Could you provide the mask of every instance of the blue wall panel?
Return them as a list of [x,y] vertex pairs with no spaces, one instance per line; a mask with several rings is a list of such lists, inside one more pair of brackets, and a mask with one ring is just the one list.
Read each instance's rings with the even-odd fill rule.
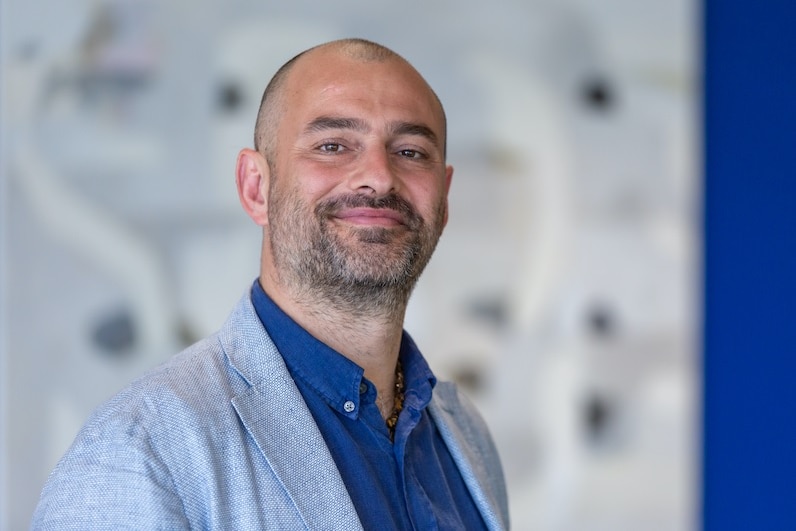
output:
[[746,2],[735,0],[706,0],[704,5],[705,263],[703,522],[707,531],[796,529],[796,2],[789,0]]

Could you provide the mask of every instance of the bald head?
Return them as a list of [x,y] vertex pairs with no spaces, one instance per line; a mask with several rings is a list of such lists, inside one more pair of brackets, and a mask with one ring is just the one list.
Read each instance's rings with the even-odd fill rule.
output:
[[[386,47],[364,39],[350,38],[325,43],[311,48],[298,54],[283,65],[274,75],[267,86],[262,97],[257,117],[254,134],[254,145],[256,150],[265,155],[270,161],[276,144],[276,133],[282,116],[284,112],[285,89],[291,73],[298,64],[310,59],[319,52],[331,52],[355,61],[365,63],[394,61],[403,63],[414,70],[408,62],[398,54]],[[444,112],[440,100],[431,88],[425,83],[438,105],[444,121]]]

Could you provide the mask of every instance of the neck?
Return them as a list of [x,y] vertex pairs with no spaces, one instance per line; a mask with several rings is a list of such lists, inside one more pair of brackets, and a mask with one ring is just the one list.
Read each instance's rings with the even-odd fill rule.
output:
[[[377,387],[377,403],[382,414],[386,418],[392,413],[394,397],[395,373],[401,342],[406,303],[393,297],[381,297],[389,300],[390,304],[376,305],[378,298],[365,299],[366,303],[350,306],[333,297],[325,297],[317,290],[289,290],[270,275],[263,273],[259,279],[262,287],[280,308],[310,334],[364,369],[364,376]],[[345,299],[352,300],[350,294]]]

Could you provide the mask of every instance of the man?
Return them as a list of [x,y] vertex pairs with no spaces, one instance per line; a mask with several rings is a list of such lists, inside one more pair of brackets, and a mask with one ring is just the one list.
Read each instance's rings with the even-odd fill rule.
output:
[[240,151],[235,176],[242,207],[263,230],[261,274],[219,332],[195,345],[121,392],[92,416],[45,486],[33,523],[33,528],[240,529],[502,529],[508,527],[505,487],[497,454],[482,420],[451,384],[437,383],[416,346],[402,328],[409,295],[435,247],[448,217],[447,196],[453,169],[445,163],[446,122],[441,103],[426,82],[403,58],[375,43],[351,38],[314,47],[283,65],[265,90],[255,129],[255,148]]

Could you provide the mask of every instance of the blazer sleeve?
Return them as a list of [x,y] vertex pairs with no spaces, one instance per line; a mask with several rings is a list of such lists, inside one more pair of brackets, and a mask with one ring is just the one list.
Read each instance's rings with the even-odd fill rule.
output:
[[87,424],[79,434],[72,446],[49,477],[33,517],[31,529],[48,530],[91,529],[97,530],[142,529],[189,529],[180,498],[176,494],[169,471],[155,451],[144,426],[134,415],[117,411],[96,422]]

